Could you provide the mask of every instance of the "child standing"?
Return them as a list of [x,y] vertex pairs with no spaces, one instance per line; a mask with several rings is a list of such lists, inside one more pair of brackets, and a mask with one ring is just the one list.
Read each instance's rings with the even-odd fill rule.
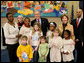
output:
[[74,59],[73,53],[74,49],[74,41],[70,38],[71,36],[71,32],[69,30],[65,30],[64,33],[63,37],[64,35],[63,43],[63,47],[61,51],[62,53],[63,58],[63,62],[72,62]]
[[62,43],[62,39],[59,35],[59,30],[57,28],[53,33],[49,41],[49,47],[51,48],[50,51],[50,61],[53,62],[61,62],[61,49],[63,44]]
[[[46,36],[47,38],[48,43],[49,41],[49,39],[56,28],[57,26],[58,25],[54,22],[50,22],[49,27],[49,29]],[[49,53],[47,58],[47,62],[50,62],[50,47],[49,49]]]
[[47,61],[47,57],[49,50],[48,43],[46,43],[46,37],[45,36],[41,36],[40,39],[41,45],[40,43],[38,51],[39,55],[39,62],[46,62]]
[[33,49],[34,54],[33,52],[34,57],[33,55],[33,61],[36,62],[38,61],[38,50],[37,52],[38,48],[39,44],[40,44],[39,39],[40,36],[42,36],[42,33],[40,25],[38,23],[34,23],[33,29],[31,33],[30,34],[30,39],[29,40],[31,45]]
[[19,62],[30,62],[33,57],[33,53],[32,48],[28,43],[27,45],[27,40],[28,40],[27,36],[22,36],[21,38],[21,42],[19,43],[21,43],[17,49],[17,57],[19,58]]

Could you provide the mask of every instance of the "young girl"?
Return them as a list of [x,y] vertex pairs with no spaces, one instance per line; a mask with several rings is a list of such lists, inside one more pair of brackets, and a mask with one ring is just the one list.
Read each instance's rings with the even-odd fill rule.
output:
[[49,27],[49,32],[48,30],[46,37],[47,35],[47,38],[51,37],[51,36],[53,32],[56,28],[57,26],[55,22],[50,22]]
[[51,48],[50,51],[50,61],[53,62],[61,62],[61,49],[63,45],[62,43],[62,39],[59,35],[59,30],[57,28],[53,33],[49,41],[49,47]]
[[31,33],[30,34],[30,40],[29,38],[30,43],[33,48],[34,54],[33,53],[34,56],[33,61],[36,62],[38,61],[38,54],[37,50],[40,43],[39,41],[39,37],[42,36],[42,33],[40,25],[37,23],[35,23],[33,27],[33,29]]
[[17,57],[19,58],[19,62],[30,62],[33,57],[33,53],[32,48],[28,43],[27,45],[27,40],[28,40],[27,36],[22,36],[21,39],[20,45],[18,46],[17,51]]
[[62,53],[63,58],[63,62],[70,62],[74,60],[73,54],[74,48],[74,41],[70,38],[71,36],[71,32],[69,30],[65,30],[64,33],[63,37],[64,35],[63,43],[63,47],[61,51]]
[[23,35],[26,35],[29,39],[29,36],[32,30],[32,27],[30,25],[30,18],[26,17],[24,20],[24,23],[22,27],[21,28],[19,33]]
[[[50,22],[49,27],[49,29],[46,36],[47,38],[48,43],[49,41],[49,39],[56,28],[57,26],[58,25],[54,22]],[[50,62],[50,47],[49,49],[49,53],[47,58],[47,62]]]
[[48,43],[46,43],[46,37],[45,36],[41,36],[40,39],[41,45],[40,43],[38,51],[39,53],[39,62],[46,62],[47,61],[47,57],[49,50]]

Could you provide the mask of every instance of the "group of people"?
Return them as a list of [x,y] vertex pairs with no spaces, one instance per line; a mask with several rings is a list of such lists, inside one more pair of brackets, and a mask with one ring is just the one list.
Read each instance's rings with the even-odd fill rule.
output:
[[[24,17],[21,15],[19,15],[17,19],[18,19],[18,23],[14,22],[14,18],[12,14],[11,13],[7,13],[6,16],[8,20],[9,21],[5,24],[3,30],[4,28],[4,34],[6,41],[8,51],[10,60],[12,62],[17,62],[18,60],[16,59],[19,59],[19,63],[20,62],[74,62],[75,56],[75,52],[74,52],[76,49],[77,53],[77,61],[80,62],[84,60],[82,59],[83,51],[82,53],[83,47],[83,18],[81,18],[82,12],[81,8],[77,10],[77,19],[76,19],[72,21],[71,22],[71,23],[68,21],[69,19],[67,15],[65,14],[61,16],[61,18],[62,24],[58,26],[57,25],[55,22],[50,22],[50,24],[46,18],[42,18],[40,17],[41,15],[39,11],[35,11],[34,14],[35,19],[32,22],[29,17],[22,18]],[[78,18],[80,22],[79,24],[75,24],[78,23]]]

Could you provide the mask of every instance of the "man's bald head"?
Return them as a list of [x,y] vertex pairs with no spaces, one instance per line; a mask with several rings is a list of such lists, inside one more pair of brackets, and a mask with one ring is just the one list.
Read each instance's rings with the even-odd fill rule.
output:
[[78,9],[77,12],[77,18],[80,18],[82,15],[82,9]]

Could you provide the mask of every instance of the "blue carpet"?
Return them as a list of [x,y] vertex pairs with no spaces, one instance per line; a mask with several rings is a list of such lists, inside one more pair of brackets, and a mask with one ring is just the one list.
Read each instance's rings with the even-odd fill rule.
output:
[[5,50],[1,50],[1,62],[10,62],[9,58],[8,51],[6,48]]

